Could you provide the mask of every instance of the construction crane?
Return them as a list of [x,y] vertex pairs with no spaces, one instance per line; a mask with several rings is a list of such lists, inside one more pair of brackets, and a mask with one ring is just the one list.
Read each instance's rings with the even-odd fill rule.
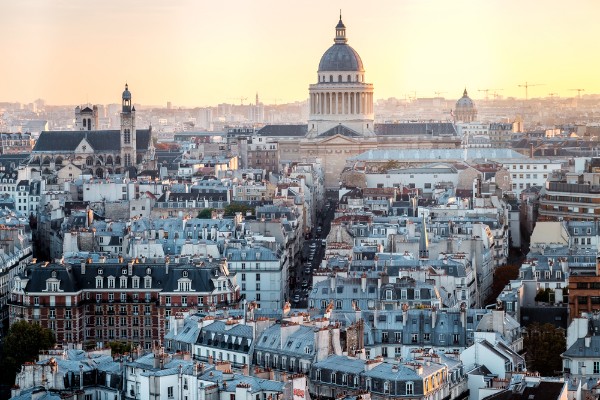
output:
[[577,91],[578,93],[578,97],[580,100],[581,96],[581,92],[584,91],[585,91],[585,89],[579,88],[575,89],[568,89],[571,91]]
[[240,102],[240,105],[243,105],[243,102],[249,98],[245,97],[238,97],[236,98],[230,98],[230,100],[238,100],[239,98]]
[[485,92],[485,100],[487,101],[489,98],[489,92],[492,91],[500,91],[504,89],[493,89],[489,88],[487,89],[478,89],[479,92]]
[[444,94],[448,92],[441,92],[437,91],[433,93],[437,96],[435,97],[440,97],[441,94]]
[[555,96],[559,95],[557,94],[559,93],[553,92],[548,94],[551,99],[555,98],[553,97]]
[[528,100],[528,89],[529,87],[545,85],[543,84],[530,84],[527,82],[523,83],[525,84],[518,85],[519,87],[523,87],[525,88],[526,100]]

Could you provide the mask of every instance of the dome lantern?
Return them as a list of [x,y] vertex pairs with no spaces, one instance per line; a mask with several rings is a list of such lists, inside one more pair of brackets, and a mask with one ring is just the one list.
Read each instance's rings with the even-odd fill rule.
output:
[[335,44],[342,43],[347,43],[346,32],[346,28],[342,21],[341,10],[340,11],[340,16],[339,21],[335,29],[336,31],[336,36],[334,40]]

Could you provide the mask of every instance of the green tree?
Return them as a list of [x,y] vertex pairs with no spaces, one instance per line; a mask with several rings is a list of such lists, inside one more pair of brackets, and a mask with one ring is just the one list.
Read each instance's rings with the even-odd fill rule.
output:
[[41,350],[53,348],[56,342],[52,331],[37,324],[30,323],[26,321],[19,321],[12,324],[4,340],[3,347],[2,369],[1,376],[2,382],[6,384],[14,384],[16,373],[25,362],[35,362]]
[[199,211],[198,214],[197,218],[204,219],[208,219],[212,218],[212,213],[214,210],[214,208],[206,208]]
[[116,354],[121,354],[130,353],[132,348],[131,344],[126,342],[123,342],[116,341],[112,342],[109,342],[108,345],[111,349],[113,355]]
[[519,271],[519,265],[508,264],[503,266],[498,267],[495,271],[492,286],[492,292],[489,298],[486,300],[486,304],[490,304],[495,303],[497,298],[500,294],[506,285],[512,280],[517,278]]
[[255,210],[254,207],[243,204],[240,204],[232,203],[225,207],[224,211],[224,215],[229,216],[233,216],[236,212],[240,212],[244,215],[249,211],[253,214]]
[[526,352],[526,358],[528,370],[538,372],[543,376],[553,376],[562,370],[562,360],[560,356],[566,349],[566,340],[564,334],[564,330],[560,329],[549,323],[543,324],[535,322],[527,327],[524,336],[524,348]]

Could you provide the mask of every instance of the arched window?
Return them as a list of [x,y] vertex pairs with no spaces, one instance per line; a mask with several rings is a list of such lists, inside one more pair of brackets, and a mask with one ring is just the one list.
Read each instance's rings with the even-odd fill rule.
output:
[[91,119],[92,118],[88,119],[88,130],[91,130]]
[[92,166],[93,164],[93,157],[89,156],[86,159],[86,165],[88,166]]
[[332,84],[333,80],[333,75],[330,75],[330,81]]
[[113,164],[113,160],[112,156],[108,155],[110,156],[107,156],[106,163],[107,164]]
[[116,156],[115,159],[115,164],[119,165],[121,164],[121,160],[120,156]]
[[126,128],[128,129],[124,129],[124,143],[126,144],[130,144],[131,142],[131,136],[130,129]]
[[342,81],[342,75],[339,75],[338,78],[338,82],[341,83]]
[[124,165],[126,166],[130,166],[131,164],[131,155],[127,153],[126,155],[125,153],[124,160]]
[[83,127],[86,127],[87,119],[84,118],[83,121]]
[[348,75],[347,78],[347,82],[351,82],[351,75]]

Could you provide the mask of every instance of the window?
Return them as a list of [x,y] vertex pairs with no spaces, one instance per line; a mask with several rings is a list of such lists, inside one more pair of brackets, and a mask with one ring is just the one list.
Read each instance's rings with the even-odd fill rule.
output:
[[594,361],[593,364],[593,373],[596,374],[600,374],[600,362],[598,361]]
[[413,395],[414,393],[414,383],[412,382],[407,382],[406,385],[406,394],[409,395]]
[[417,343],[418,339],[418,334],[412,334],[411,341],[413,343]]
[[168,394],[168,398],[172,398],[174,397],[173,394],[173,386],[169,386],[167,389]]

